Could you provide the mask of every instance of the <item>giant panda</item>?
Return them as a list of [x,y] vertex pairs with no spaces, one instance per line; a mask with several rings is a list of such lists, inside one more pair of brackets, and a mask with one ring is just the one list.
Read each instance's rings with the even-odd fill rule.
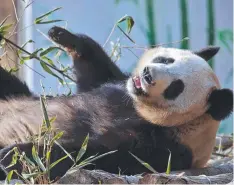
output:
[[[218,79],[206,61],[210,60],[220,49],[216,47],[208,47],[196,52],[180,49],[159,47],[148,50],[144,53],[132,75],[125,81],[117,83],[107,83],[84,93],[79,93],[71,97],[59,97],[49,100],[47,109],[50,117],[58,116],[53,124],[54,128],[64,131],[64,135],[59,141],[68,152],[78,151],[85,137],[89,133],[90,137],[87,151],[84,157],[115,150],[117,152],[95,161],[95,166],[90,166],[91,169],[101,169],[113,173],[119,173],[119,169],[126,174],[135,174],[148,171],[133,158],[130,152],[149,164],[158,172],[165,172],[168,162],[168,158],[171,152],[171,170],[179,170],[191,168],[200,168],[204,167],[211,154],[215,141],[215,137],[220,121],[230,115],[233,109],[233,92],[228,89],[221,89]],[[17,147],[31,157],[32,144],[28,142],[26,136],[39,133],[40,119],[42,115],[40,111],[40,102],[26,97],[22,97],[0,102],[1,111],[0,118],[0,147],[4,149],[0,151],[1,164],[6,173],[13,169],[21,170],[21,166],[18,164],[6,169],[12,159],[11,155],[4,157],[13,147]],[[51,172],[51,178],[54,179],[58,176],[62,176],[73,164],[68,158],[60,163]],[[65,154],[60,148],[55,146],[52,152],[52,162]]]

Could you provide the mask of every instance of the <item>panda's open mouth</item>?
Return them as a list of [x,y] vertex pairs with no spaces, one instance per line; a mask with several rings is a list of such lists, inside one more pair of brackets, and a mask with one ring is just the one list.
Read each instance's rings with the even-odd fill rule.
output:
[[141,89],[142,88],[141,85],[141,81],[139,76],[136,76],[132,78],[133,81],[136,89]]
[[135,89],[135,94],[138,95],[142,95],[146,96],[148,94],[143,90],[142,85],[142,83],[140,77],[138,76],[134,76],[136,77],[132,77],[133,85]]

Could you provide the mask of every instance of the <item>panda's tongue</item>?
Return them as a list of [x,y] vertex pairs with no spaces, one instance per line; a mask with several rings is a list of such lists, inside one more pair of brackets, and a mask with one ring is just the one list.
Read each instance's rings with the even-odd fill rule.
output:
[[137,89],[141,88],[141,82],[140,77],[137,76],[133,78],[135,85]]

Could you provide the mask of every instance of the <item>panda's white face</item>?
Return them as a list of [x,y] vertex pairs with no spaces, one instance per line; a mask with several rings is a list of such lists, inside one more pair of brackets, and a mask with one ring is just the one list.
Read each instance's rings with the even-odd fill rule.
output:
[[149,120],[158,124],[166,125],[179,124],[186,120],[193,119],[203,114],[208,110],[207,98],[213,89],[219,88],[219,83],[214,73],[206,61],[202,58],[188,50],[184,50],[171,48],[160,48],[149,49],[142,57],[133,73],[131,78],[128,79],[127,88],[130,95],[134,100],[136,104],[140,105],[138,108],[141,113],[145,116],[146,114],[141,112],[147,111],[153,113],[149,110],[142,110],[147,108],[151,109],[153,108],[155,116],[150,116]]

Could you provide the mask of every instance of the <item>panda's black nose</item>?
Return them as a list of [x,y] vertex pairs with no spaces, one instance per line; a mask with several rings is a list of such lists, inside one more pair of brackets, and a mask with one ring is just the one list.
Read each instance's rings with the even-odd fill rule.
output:
[[149,70],[149,67],[145,67],[143,71],[143,77],[146,82],[150,85],[153,84],[153,80]]

